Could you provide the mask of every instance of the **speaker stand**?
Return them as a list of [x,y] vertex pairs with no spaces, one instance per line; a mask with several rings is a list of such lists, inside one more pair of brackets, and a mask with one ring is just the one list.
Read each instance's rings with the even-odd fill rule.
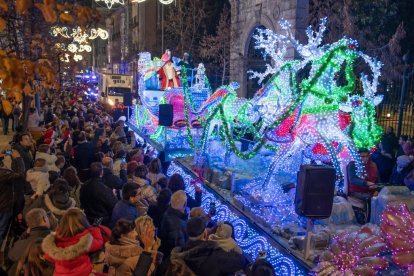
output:
[[311,246],[312,232],[314,223],[312,219],[308,218],[307,219],[306,235],[305,242],[305,260],[308,260],[310,256],[311,250]]
[[167,149],[167,131],[168,127],[167,126],[163,126],[164,128],[164,151],[168,150]]

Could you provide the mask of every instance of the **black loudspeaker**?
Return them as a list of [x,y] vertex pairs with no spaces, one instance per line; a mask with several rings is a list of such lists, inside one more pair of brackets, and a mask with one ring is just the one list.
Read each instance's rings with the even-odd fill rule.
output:
[[336,172],[333,167],[312,165],[302,165],[298,174],[298,179],[295,198],[295,210],[298,215],[314,219],[322,219],[327,218],[331,215],[335,188],[336,176]]
[[160,104],[159,107],[159,126],[165,126],[169,127],[172,125],[173,121],[173,105],[169,104]]
[[123,105],[126,106],[132,106],[132,93],[124,93],[123,96]]

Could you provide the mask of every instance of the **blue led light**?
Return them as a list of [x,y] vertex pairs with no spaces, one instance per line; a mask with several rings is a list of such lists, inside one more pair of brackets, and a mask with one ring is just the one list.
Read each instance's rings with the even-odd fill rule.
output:
[[[215,202],[217,211],[215,219],[230,222],[234,228],[235,239],[245,254],[254,260],[260,251],[267,251],[268,255],[268,261],[271,263],[275,270],[277,275],[306,275],[304,268],[291,256],[284,254],[276,247],[271,244],[265,236],[261,235],[259,231],[255,228],[241,216],[232,211],[227,205],[225,205],[217,195],[203,186],[202,206],[207,212],[211,202]],[[175,162],[172,162],[167,171],[167,175],[170,176],[176,173],[180,174],[184,179],[187,193],[194,198],[195,189],[191,182],[194,178]]]

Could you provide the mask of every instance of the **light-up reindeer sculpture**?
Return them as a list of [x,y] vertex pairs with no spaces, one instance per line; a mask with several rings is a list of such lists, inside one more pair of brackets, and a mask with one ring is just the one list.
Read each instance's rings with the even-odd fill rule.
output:
[[[304,69],[309,63],[311,67],[308,78],[301,81],[299,85],[300,90],[297,94],[293,105],[294,110],[290,117],[265,133],[268,139],[277,142],[284,142],[276,154],[271,163],[264,182],[264,187],[268,184],[273,173],[283,168],[283,164],[287,164],[290,158],[307,147],[320,144],[328,151],[330,159],[336,169],[338,178],[344,177],[342,171],[350,160],[356,160],[359,175],[363,174],[363,168],[356,147],[352,138],[356,138],[360,134],[354,131],[365,127],[364,134],[371,143],[366,143],[366,147],[373,147],[380,137],[380,130],[372,116],[375,112],[373,106],[377,104],[382,100],[382,96],[375,96],[381,63],[372,59],[356,49],[357,45],[356,41],[347,38],[343,38],[337,42],[330,45],[320,46],[322,39],[322,35],[326,25],[326,19],[322,19],[319,32],[315,34],[309,27],[307,33],[310,44],[302,45],[293,38],[287,21],[281,22],[282,28],[286,31],[286,35],[271,35],[271,31],[267,30],[259,34],[258,47],[264,48],[267,52],[269,43],[260,44],[260,42],[275,38],[279,41],[290,42],[303,59],[297,65],[296,73]],[[363,96],[351,95],[356,94],[354,74],[354,62],[361,57],[369,66],[373,74],[371,82],[365,74],[360,75],[363,86]],[[341,118],[347,116],[341,112],[352,112],[351,131],[349,135],[341,128]],[[344,85],[338,84],[340,75],[344,75]],[[253,76],[263,80],[263,74],[253,73]],[[265,73],[271,71],[269,65]]]
[[[211,131],[212,125],[223,125],[223,136],[226,143],[240,158],[247,159],[257,154],[261,148],[268,147],[276,152],[264,182],[264,187],[268,184],[274,172],[283,168],[282,164],[286,164],[292,156],[297,156],[306,148],[320,144],[328,151],[330,159],[336,169],[339,178],[343,176],[344,165],[351,160],[356,160],[359,175],[363,175],[363,168],[355,145],[352,139],[358,136],[355,130],[364,128],[372,138],[366,146],[373,147],[378,139],[378,127],[372,118],[373,106],[381,102],[382,96],[375,96],[381,63],[372,59],[356,49],[358,43],[352,39],[344,38],[333,44],[321,46],[322,35],[326,27],[326,19],[321,19],[320,30],[316,33],[309,27],[307,33],[310,42],[304,46],[294,39],[287,21],[280,22],[285,34],[276,34],[269,30],[259,30],[259,34],[255,36],[257,40],[257,48],[265,49],[265,54],[270,55],[273,61],[273,66],[267,65],[265,73],[250,72],[262,81],[269,73],[273,75],[252,100],[240,99],[236,97],[235,86],[222,87],[212,95],[213,100],[209,99],[201,112],[205,127],[201,144],[204,153],[207,149],[207,138]],[[255,143],[250,151],[242,152],[236,147],[233,129],[235,127],[251,130],[253,125]],[[372,72],[372,81],[365,74],[361,74],[361,81],[363,85],[363,96],[357,95],[354,74],[354,62],[360,58],[365,61]],[[302,56],[300,60],[286,60],[285,55],[290,45]],[[351,127],[341,128],[341,118],[350,116],[343,112],[351,112]],[[301,73],[309,76],[298,83],[296,79]],[[344,77],[341,85],[339,77]],[[357,114],[364,115],[360,119]],[[310,67],[309,73],[305,71]]]

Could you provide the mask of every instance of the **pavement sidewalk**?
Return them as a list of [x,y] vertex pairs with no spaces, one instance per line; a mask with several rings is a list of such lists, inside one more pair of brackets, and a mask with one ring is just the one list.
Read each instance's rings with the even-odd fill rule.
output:
[[11,140],[12,140],[14,133],[11,129],[11,122],[10,122],[8,135],[3,135],[3,127],[0,119],[0,149],[8,145]]
[[[7,135],[0,134],[0,148],[2,148],[8,145],[11,140],[12,140],[14,133],[15,132],[9,132],[9,134]],[[1,130],[1,126],[0,128]]]

